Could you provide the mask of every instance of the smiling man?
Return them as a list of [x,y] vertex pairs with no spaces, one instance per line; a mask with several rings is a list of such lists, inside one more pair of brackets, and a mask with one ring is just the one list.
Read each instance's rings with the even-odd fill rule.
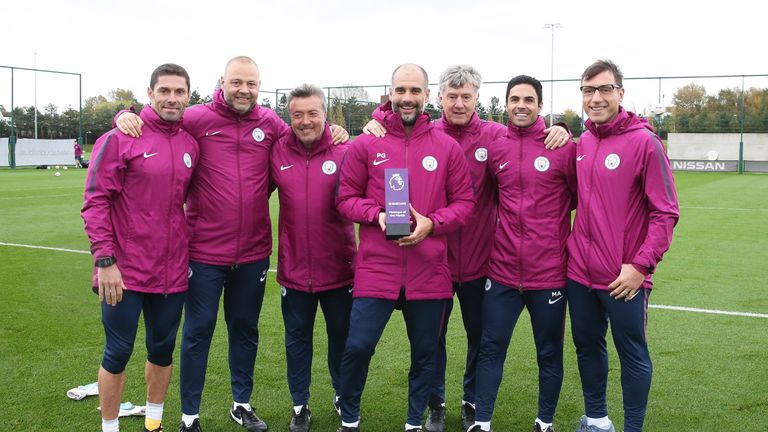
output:
[[673,177],[662,142],[645,120],[620,106],[624,95],[623,74],[611,60],[598,60],[582,73],[581,88],[584,110],[590,118],[577,146],[578,204],[572,234],[568,242],[568,298],[573,337],[576,348],[585,407],[578,432],[596,432],[615,431],[608,415],[606,397],[608,362],[605,338],[609,322],[620,361],[624,412],[624,431],[629,432],[642,431],[652,376],[652,365],[646,338],[647,308],[652,286],[652,275],[671,243],[673,231],[679,217],[679,209]]
[[[461,408],[462,429],[466,430],[474,423],[475,415],[476,373],[481,336],[483,295],[486,278],[486,269],[490,255],[497,210],[496,206],[495,191],[486,167],[489,144],[504,134],[506,130],[503,124],[482,120],[476,112],[482,78],[480,74],[474,67],[467,65],[455,65],[447,68],[440,76],[438,100],[442,108],[442,117],[432,122],[438,128],[459,142],[470,170],[474,185],[477,203],[465,225],[448,235],[448,257],[453,289],[460,305],[467,342],[465,370],[463,377],[463,392]],[[446,378],[448,321],[446,318],[441,338],[435,373],[430,396],[429,413],[425,426],[427,432],[443,432],[445,428],[446,406],[445,384]],[[568,131],[556,124],[548,133],[546,140],[547,148],[563,146],[568,140]],[[366,127],[376,136],[383,136],[386,131],[374,118]],[[452,300],[449,304],[449,317],[453,306]]]
[[[277,270],[277,280],[281,287],[281,303],[284,325],[288,384],[294,408],[289,426],[290,432],[305,432],[309,430],[311,418],[309,403],[313,349],[313,332],[318,303],[322,309],[326,325],[328,366],[334,391],[339,395],[341,362],[349,326],[349,318],[352,302],[353,261],[356,247],[354,225],[340,216],[335,206],[335,190],[339,173],[338,169],[347,150],[347,145],[333,145],[330,129],[326,121],[325,97],[321,88],[304,83],[289,93],[287,103],[291,124],[291,133],[284,136],[273,146],[271,156],[271,180],[278,189],[280,207],[279,218],[279,244]],[[335,398],[332,405],[337,406],[339,402]]]
[[[427,73],[415,64],[405,64],[394,70],[388,102],[381,105],[375,116],[390,131],[385,137],[361,136],[351,146],[342,166],[337,197],[337,207],[342,215],[360,225],[360,250],[355,269],[354,298],[350,320],[350,329],[342,364],[341,398],[342,426],[338,432],[356,432],[359,426],[360,402],[373,352],[394,309],[402,309],[411,349],[411,366],[409,377],[407,431],[421,431],[422,417],[428,403],[440,336],[452,297],[446,234],[456,230],[466,221],[475,202],[470,181],[470,173],[460,147],[454,140],[431,124],[424,108],[429,95]],[[400,191],[405,184],[406,169],[411,209],[412,233],[395,241],[386,239],[385,187]]]
[[198,144],[181,126],[181,119],[189,99],[189,76],[183,68],[174,64],[163,64],[152,73],[148,90],[150,104],[144,107],[140,115],[146,125],[146,133],[138,138],[127,137],[113,130],[98,139],[93,150],[94,157],[86,181],[84,205],[81,212],[95,262],[93,287],[99,296],[106,339],[103,357],[98,377],[103,432],[119,431],[118,413],[125,380],[125,367],[132,353],[138,327],[139,316],[143,313],[145,322],[147,355],[145,370],[147,397],[144,431],[162,432],[161,422],[165,397],[172,373],[172,359],[183,306],[187,291],[188,239],[184,211],[184,205],[193,170],[198,160]]
[[566,243],[570,230],[570,215],[576,201],[575,144],[569,141],[566,146],[552,150],[545,149],[545,120],[539,115],[543,104],[542,83],[529,76],[521,75],[510,80],[507,86],[506,107],[510,119],[505,135],[488,146],[488,170],[498,191],[499,210],[482,307],[482,335],[477,371],[477,388],[476,421],[469,432],[489,431],[497,394],[502,378],[505,358],[514,328],[523,309],[527,308],[531,321],[537,353],[539,397],[537,414],[533,427],[533,432],[553,432],[553,421],[563,379],[563,341],[566,307]]

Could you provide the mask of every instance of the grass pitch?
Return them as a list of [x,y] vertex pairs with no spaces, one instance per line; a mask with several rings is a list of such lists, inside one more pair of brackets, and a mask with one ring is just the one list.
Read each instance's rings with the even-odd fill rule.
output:
[[[0,430],[39,431],[99,430],[100,418],[95,397],[75,402],[65,397],[66,389],[94,381],[104,343],[97,298],[90,290],[92,262],[89,254],[0,245]],[[650,308],[648,333],[655,370],[646,423],[647,431],[701,430],[768,431],[768,318],[710,314]],[[671,249],[658,269],[650,304],[768,314],[768,297],[763,286],[768,277],[768,176],[679,172],[675,174],[682,214]],[[88,244],[79,215],[85,171],[69,169],[56,178],[52,170],[4,169],[0,171],[0,242],[88,251]],[[407,409],[408,346],[401,315],[395,312],[374,356],[363,400],[363,431],[402,431]],[[286,431],[292,405],[286,383],[282,320],[278,287],[271,272],[261,318],[261,335],[252,405],[273,431]],[[495,431],[529,431],[535,418],[537,392],[535,355],[528,318],[524,312],[512,339],[493,423]],[[227,417],[231,403],[224,322],[220,316],[212,348],[201,414],[205,432],[242,430]],[[320,313],[316,327],[311,405],[314,431],[334,431],[340,422],[331,407],[332,390],[325,363],[324,327]],[[459,409],[465,340],[459,308],[455,307],[449,328],[448,403],[447,431],[460,431]],[[565,380],[555,421],[559,431],[574,430],[583,408],[575,356],[569,329],[566,335]],[[141,329],[127,373],[128,377],[124,399],[144,405],[143,365],[145,353]],[[614,348],[610,346],[609,412],[619,431],[623,429],[619,367]],[[179,420],[178,375],[175,371],[165,409],[166,430],[175,430]],[[143,418],[122,418],[122,431],[140,431]],[[276,223],[277,204],[273,203],[273,219]]]

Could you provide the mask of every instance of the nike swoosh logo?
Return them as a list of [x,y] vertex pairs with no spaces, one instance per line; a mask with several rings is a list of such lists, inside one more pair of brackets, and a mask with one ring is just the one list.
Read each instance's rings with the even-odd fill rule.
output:
[[207,136],[213,136],[221,133],[222,131],[220,130],[218,131],[212,132],[208,132],[204,135]]
[[294,166],[294,164],[291,164],[293,165],[285,166],[281,165],[280,168],[281,171],[283,171],[288,169]]
[[504,163],[499,165],[499,168],[500,170],[505,168],[505,166],[507,166],[509,162],[510,161],[508,161]]
[[158,154],[157,152],[155,153],[147,154],[149,153],[144,152],[143,155],[144,159],[149,158]]
[[564,296],[561,296],[554,299],[549,299],[548,303],[551,305],[556,303],[564,298]]
[[585,156],[586,155],[581,155],[577,157],[577,161],[581,161]]
[[390,159],[385,159],[383,160],[377,160],[373,161],[373,165],[376,166],[388,161]]
[[266,279],[266,275],[264,275],[260,278],[260,282],[264,282]]

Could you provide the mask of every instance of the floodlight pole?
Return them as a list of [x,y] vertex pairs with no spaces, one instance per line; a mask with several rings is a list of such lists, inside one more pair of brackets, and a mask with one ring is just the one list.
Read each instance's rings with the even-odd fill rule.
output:
[[37,112],[37,98],[36,75],[37,71],[36,66],[36,61],[37,53],[35,50],[34,55],[34,74],[33,72],[34,80],[34,139],[38,139],[38,133]]
[[744,128],[745,110],[744,87],[744,76],[742,76],[741,96],[741,100],[740,131],[739,156],[739,160],[738,164],[739,168],[738,170],[739,174],[743,174],[744,162],[744,145],[743,140]]
[[554,36],[556,28],[562,28],[562,25],[559,23],[548,23],[544,25],[544,29],[551,28],[551,68],[550,95],[549,94],[550,101],[550,120],[549,125],[551,128],[554,123],[554,110],[553,105],[554,99],[553,95],[554,77]]

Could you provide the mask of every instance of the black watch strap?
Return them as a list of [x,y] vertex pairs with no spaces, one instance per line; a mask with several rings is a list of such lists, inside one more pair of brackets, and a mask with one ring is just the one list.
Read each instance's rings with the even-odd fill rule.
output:
[[108,267],[115,264],[117,262],[116,261],[115,257],[111,256],[106,256],[108,257],[101,257],[95,260],[95,266],[101,268]]

